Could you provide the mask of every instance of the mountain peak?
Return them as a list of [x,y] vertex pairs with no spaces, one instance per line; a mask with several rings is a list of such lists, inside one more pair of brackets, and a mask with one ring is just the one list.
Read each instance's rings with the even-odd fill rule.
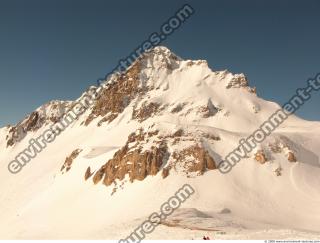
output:
[[161,53],[165,53],[169,54],[173,53],[170,49],[165,46],[157,46],[149,50],[148,52]]
[[[228,71],[212,71],[204,60],[182,60],[165,47],[157,47],[143,55],[123,72],[114,74],[105,85],[88,88],[87,94],[99,89],[99,95],[83,95],[75,101],[52,101],[40,107],[15,126],[0,129],[0,179],[0,213],[2,221],[0,237],[33,238],[55,237],[59,231],[59,237],[70,238],[88,238],[103,235],[120,238],[113,233],[124,225],[135,227],[137,222],[159,210],[159,206],[174,195],[185,200],[185,194],[175,190],[177,185],[191,185],[197,192],[183,208],[190,211],[174,214],[161,223],[165,232],[188,227],[183,233],[189,239],[206,231],[218,230],[234,232],[245,229],[251,235],[254,224],[250,221],[257,222],[257,232],[262,232],[261,224],[268,222],[265,229],[272,229],[270,234],[274,235],[274,228],[285,225],[285,229],[278,232],[287,234],[287,226],[315,231],[320,229],[320,190],[319,141],[320,123],[300,120],[293,114],[285,119],[281,116],[277,116],[280,106],[256,96],[248,85],[248,81],[243,74],[233,74]],[[222,160],[227,162],[230,173],[222,175],[218,169]],[[84,113],[80,112],[79,103],[86,107]],[[245,221],[240,215],[249,215]],[[39,223],[44,222],[44,227],[39,227]],[[145,201],[149,205],[143,208]],[[282,198],[275,203],[275,198]],[[66,222],[61,224],[62,217]]]
[[161,46],[157,46],[143,54],[140,59],[136,60],[141,64],[141,69],[148,68],[154,68],[158,70],[158,69],[163,68],[173,69],[178,68],[180,63],[183,60],[175,54],[169,49],[167,47]]

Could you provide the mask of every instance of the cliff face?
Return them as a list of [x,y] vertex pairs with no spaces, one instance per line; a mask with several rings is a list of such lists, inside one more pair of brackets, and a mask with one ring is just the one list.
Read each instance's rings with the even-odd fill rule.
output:
[[29,132],[34,132],[38,131],[42,127],[51,125],[59,121],[63,116],[72,106],[72,102],[68,101],[52,101],[40,107],[29,115],[22,121],[15,126],[11,126],[8,133],[6,137],[7,143],[7,147],[10,147],[21,141]]
[[[112,122],[118,115],[124,111],[124,110],[136,96],[138,94],[144,92],[143,88],[139,86],[139,75],[141,71],[140,63],[138,61],[132,66],[123,74],[119,75],[114,83],[107,85],[105,89],[102,91],[100,96],[93,106],[91,114],[88,117],[85,122],[86,126],[90,124],[93,119],[100,117],[99,125],[105,122]],[[103,117],[103,119],[100,118]]]
[[[165,129],[158,127],[159,128],[146,131],[141,128],[129,135],[126,144],[114,154],[113,158],[107,161],[95,174],[93,178],[94,185],[102,180],[107,187],[117,180],[121,181],[127,176],[132,183],[135,180],[143,180],[148,176],[155,176],[158,172],[162,171],[163,178],[167,177],[171,170],[178,172],[180,171],[189,176],[201,175],[208,170],[212,170],[218,167],[209,152],[204,147],[199,134],[185,133],[182,128],[172,133]],[[219,140],[213,136],[208,136],[210,142]]]

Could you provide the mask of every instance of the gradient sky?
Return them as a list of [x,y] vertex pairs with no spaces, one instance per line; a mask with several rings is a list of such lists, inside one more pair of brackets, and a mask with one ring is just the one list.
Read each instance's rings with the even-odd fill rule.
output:
[[[320,70],[320,35],[319,31],[320,19],[320,1],[238,1],[214,1],[185,1],[173,0],[149,1],[63,0],[0,0],[0,127],[17,122],[42,104],[54,99],[72,100],[78,97],[89,86],[96,83],[96,79],[102,77],[117,65],[118,60],[127,56],[153,32],[158,31],[162,23],[168,19],[179,8],[185,3],[189,3],[195,10],[195,14],[179,29],[170,36],[163,44],[181,57],[189,59],[206,59],[213,70],[227,69],[233,73],[242,72],[246,74],[252,86],[257,86],[258,95],[265,99],[275,101],[282,104],[290,98],[298,87],[305,87],[307,79],[315,76]],[[298,115],[309,120],[320,120],[319,106],[320,102],[320,93],[313,93],[312,99],[300,109]]]

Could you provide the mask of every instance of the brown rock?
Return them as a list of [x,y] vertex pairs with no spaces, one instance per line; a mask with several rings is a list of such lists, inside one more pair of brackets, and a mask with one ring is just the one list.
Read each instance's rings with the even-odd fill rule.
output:
[[[123,74],[119,76],[117,81],[111,84],[104,89],[99,97],[93,106],[92,112],[87,119],[85,123],[86,126],[90,124],[93,119],[100,116],[104,117],[99,123],[100,126],[103,122],[111,122],[128,106],[130,102],[135,96],[139,92],[143,92],[139,87],[140,62],[136,62]],[[106,116],[109,112],[110,114]]]
[[[159,134],[159,130],[150,130],[146,132],[142,129],[138,129],[137,131],[129,135],[126,144],[114,154],[113,158],[107,161],[95,174],[93,178],[95,184],[99,182],[103,179],[103,182],[107,187],[118,180],[121,181],[127,176],[132,183],[135,180],[143,180],[148,176],[153,176],[158,174],[162,167],[162,177],[165,178],[169,175],[171,168],[178,168],[176,166],[179,162],[179,168],[184,168],[186,172],[198,172],[201,174],[208,170],[213,170],[217,168],[214,160],[206,149],[197,145],[192,146],[170,155],[167,144],[171,142],[172,145],[177,137],[183,141],[194,141],[194,137],[188,137],[181,128],[171,133],[165,134]],[[142,150],[146,142],[150,143],[150,139],[152,141],[152,145],[148,149]],[[167,166],[163,168],[165,164]]]
[[26,136],[29,131],[35,132],[45,124],[54,123],[58,121],[65,113],[70,104],[69,102],[63,102],[51,101],[40,108],[44,110],[50,109],[49,111],[55,110],[56,112],[48,112],[49,114],[36,111],[33,112],[29,115],[22,121],[15,126],[9,128],[9,133],[7,139],[7,147],[12,146],[16,143],[22,140]]
[[39,117],[39,116],[38,112],[33,112],[29,117],[26,123],[26,130],[29,131],[33,129],[36,125],[38,121]]
[[173,137],[181,137],[182,136],[184,132],[183,129],[181,129],[177,130],[175,133],[174,131]]
[[183,103],[181,104],[177,104],[171,111],[171,113],[177,113],[183,110],[183,109],[187,104],[188,103]]
[[153,116],[154,115],[159,112],[160,104],[152,102],[151,103],[145,102],[141,105],[140,109],[134,109],[132,114],[132,118],[137,120],[140,122],[141,122]]
[[90,172],[92,171],[91,170],[90,166],[89,166],[86,171],[85,174],[85,178],[84,176],[85,180],[87,180],[94,174]]
[[11,139],[8,139],[7,143],[7,147],[15,145],[13,144],[15,143],[13,138],[9,138]]
[[95,184],[99,183],[102,179],[104,175],[104,168],[102,167],[101,169],[96,172],[93,178],[93,180],[94,184]]
[[261,163],[261,164],[265,164],[263,163],[267,162],[267,159],[264,152],[262,151],[264,150],[259,150],[255,155],[255,160]]
[[213,140],[218,141],[222,140],[221,139],[219,136],[211,134],[206,133],[202,135],[204,136],[203,137]]
[[[157,130],[149,133],[145,133],[140,129],[138,132],[130,134],[127,141],[126,145],[119,150],[114,154],[113,158],[108,161],[94,176],[94,180],[95,184],[99,182],[104,175],[103,183],[107,186],[111,185],[116,180],[123,180],[127,174],[131,182],[135,180],[141,180],[145,179],[148,175],[156,175],[159,171],[163,164],[164,159],[167,152],[167,147],[165,142],[161,142],[155,146],[153,146],[148,150],[142,152],[138,142],[143,141],[147,137],[154,136],[159,133]],[[130,150],[129,147],[129,143],[137,142],[134,146],[130,145]]]
[[206,150],[205,158],[206,162],[206,166],[208,170],[212,170],[217,169],[215,162],[212,157],[211,157],[207,151]]
[[203,118],[208,118],[215,115],[219,110],[219,109],[215,107],[212,103],[211,99],[209,99],[206,105],[202,106],[199,107],[198,113],[200,113]]
[[296,157],[294,153],[290,151],[288,154],[288,161],[292,162],[296,162],[297,161]]
[[249,85],[247,78],[242,74],[236,74],[228,84],[228,85],[225,87],[229,89],[230,88],[248,87],[248,83]]
[[283,168],[279,167],[274,171],[276,175],[277,176],[281,176],[282,174],[282,169]]
[[61,170],[62,172],[65,168],[67,172],[68,171],[71,169],[72,162],[73,164],[74,159],[76,159],[81,152],[83,150],[79,149],[74,150],[67,158],[66,158],[64,163],[62,167],[61,166]]
[[162,177],[163,179],[167,177],[169,174],[170,170],[169,166],[168,168],[163,168],[162,173]]
[[193,157],[194,159],[192,163],[187,163],[186,168],[188,173],[189,172],[199,172],[199,174],[203,174],[207,169],[212,170],[217,168],[214,160],[206,150],[198,145],[195,145],[182,150],[182,151],[173,153],[173,158],[175,159],[175,163],[184,163],[187,159],[188,158]]

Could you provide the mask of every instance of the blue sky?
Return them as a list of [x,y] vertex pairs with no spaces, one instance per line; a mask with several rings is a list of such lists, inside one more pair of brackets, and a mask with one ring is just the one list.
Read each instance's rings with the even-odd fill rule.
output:
[[[79,0],[75,1],[67,0],[0,0],[0,126],[16,123],[39,106],[53,99],[71,100],[76,98],[89,86],[95,83],[97,78],[102,77],[117,65],[118,60],[128,55],[153,32],[158,31],[161,24],[185,3],[189,3],[195,10],[195,14],[179,29],[169,37],[163,44],[182,57],[190,59],[206,59],[213,70],[227,69],[234,73],[241,72],[246,74],[252,86],[257,86],[258,95],[265,99],[272,100],[282,104],[290,98],[298,87],[304,87],[308,78],[313,77],[320,71],[319,59],[320,53],[320,35],[319,31],[320,19],[320,2],[311,0],[303,1],[238,1],[217,1],[213,0],[191,1],[168,0],[154,1],[129,1]],[[300,109],[298,115],[309,120],[320,120],[319,106],[320,94],[314,93],[312,99]]]

